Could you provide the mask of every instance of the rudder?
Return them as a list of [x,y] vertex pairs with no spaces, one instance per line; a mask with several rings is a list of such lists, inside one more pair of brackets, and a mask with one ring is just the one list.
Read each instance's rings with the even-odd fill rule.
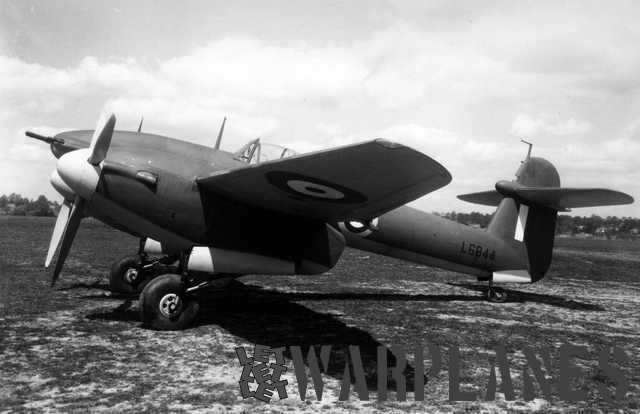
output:
[[458,199],[484,205],[498,206],[487,230],[491,234],[502,239],[522,242],[525,246],[528,269],[511,269],[492,273],[494,280],[506,282],[534,282],[544,277],[550,266],[552,255],[558,211],[567,211],[571,208],[629,204],[634,201],[632,197],[622,192],[599,188],[561,188],[558,171],[548,160],[536,157],[528,157],[516,172],[516,181],[499,181],[495,186],[496,190],[459,195]]
[[[488,227],[487,232],[503,239],[513,240],[524,243],[526,249],[528,264],[528,273],[524,270],[505,272],[501,277],[516,281],[529,281],[534,282],[544,277],[551,263],[557,216],[557,211],[548,207],[528,202],[517,197],[498,193],[501,197],[498,207]],[[523,162],[516,174],[515,184],[520,186],[535,187],[560,187],[560,180],[557,171],[553,165],[545,159],[533,157]]]

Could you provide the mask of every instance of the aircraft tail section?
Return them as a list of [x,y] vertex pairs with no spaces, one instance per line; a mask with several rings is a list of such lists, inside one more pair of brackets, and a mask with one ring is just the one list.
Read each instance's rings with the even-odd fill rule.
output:
[[510,269],[494,273],[493,280],[499,282],[535,282],[544,277],[551,263],[557,216],[557,210],[539,205],[528,205],[522,202],[518,202],[511,197],[504,197],[489,225],[488,232],[503,239],[510,239],[524,244],[528,263],[528,269]]
[[549,187],[560,187],[560,180],[557,171],[551,163],[541,158],[530,158],[523,162],[516,175],[517,179],[513,182],[502,181],[496,184],[497,196],[500,200],[496,211],[486,231],[503,239],[510,239],[524,244],[527,257],[528,269],[510,269],[493,273],[493,281],[504,282],[534,282],[545,276],[551,262],[555,231],[557,211],[548,206],[524,199],[504,189],[514,187],[540,188]]
[[485,205],[490,205],[498,207],[487,229],[489,233],[503,239],[524,243],[529,269],[511,269],[493,273],[493,280],[499,282],[534,282],[544,277],[551,263],[557,215],[557,211],[567,211],[571,208],[633,203],[633,198],[626,194],[614,190],[591,188],[584,189],[562,188],[557,170],[550,162],[541,158],[531,157],[524,160],[517,173],[515,181],[501,181],[496,183],[495,190],[457,196],[462,200]]

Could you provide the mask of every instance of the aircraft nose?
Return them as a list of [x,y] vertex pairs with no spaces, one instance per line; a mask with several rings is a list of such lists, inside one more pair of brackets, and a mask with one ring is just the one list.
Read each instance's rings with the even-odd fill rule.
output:
[[57,172],[64,183],[76,194],[85,199],[90,199],[96,188],[99,180],[100,172],[100,167],[92,165],[87,161],[91,153],[89,149],[81,149],[66,153],[59,158],[57,165]]

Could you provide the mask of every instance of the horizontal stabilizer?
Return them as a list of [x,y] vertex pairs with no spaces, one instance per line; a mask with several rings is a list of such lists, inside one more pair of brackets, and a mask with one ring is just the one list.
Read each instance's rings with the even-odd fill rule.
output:
[[523,188],[515,191],[523,200],[529,200],[534,203],[546,205],[550,207],[573,208],[628,204],[634,201],[632,197],[622,192],[607,189],[591,188]]
[[480,192],[459,195],[456,197],[461,200],[476,204],[491,206],[499,206],[500,201],[505,197],[493,189],[488,191]]
[[497,190],[460,195],[458,199],[478,204],[493,206],[497,206],[503,197],[512,197],[523,203],[542,205],[560,211],[575,208],[629,204],[634,201],[630,195],[617,191],[598,188],[573,188],[551,187],[529,187],[513,182],[502,181],[496,184]]

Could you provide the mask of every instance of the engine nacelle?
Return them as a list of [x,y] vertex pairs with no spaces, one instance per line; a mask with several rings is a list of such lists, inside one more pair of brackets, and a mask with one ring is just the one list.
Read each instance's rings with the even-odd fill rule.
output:
[[192,250],[187,263],[187,269],[191,271],[224,274],[252,274],[275,275],[292,275],[296,273],[296,267],[293,261],[280,259],[259,254],[229,250],[203,246],[196,246]]
[[[187,270],[207,273],[243,275],[248,274],[275,275],[287,275],[300,274],[312,275],[321,274],[331,269],[338,261],[345,247],[345,240],[343,235],[333,227],[324,223],[318,223],[317,225],[309,226],[301,237],[296,240],[297,246],[290,246],[275,253],[258,250],[250,251],[244,251],[238,248],[226,248],[207,246],[195,246],[190,249],[186,264]],[[143,247],[144,252],[151,255],[161,255],[170,253],[164,244],[153,239],[146,237]]]

